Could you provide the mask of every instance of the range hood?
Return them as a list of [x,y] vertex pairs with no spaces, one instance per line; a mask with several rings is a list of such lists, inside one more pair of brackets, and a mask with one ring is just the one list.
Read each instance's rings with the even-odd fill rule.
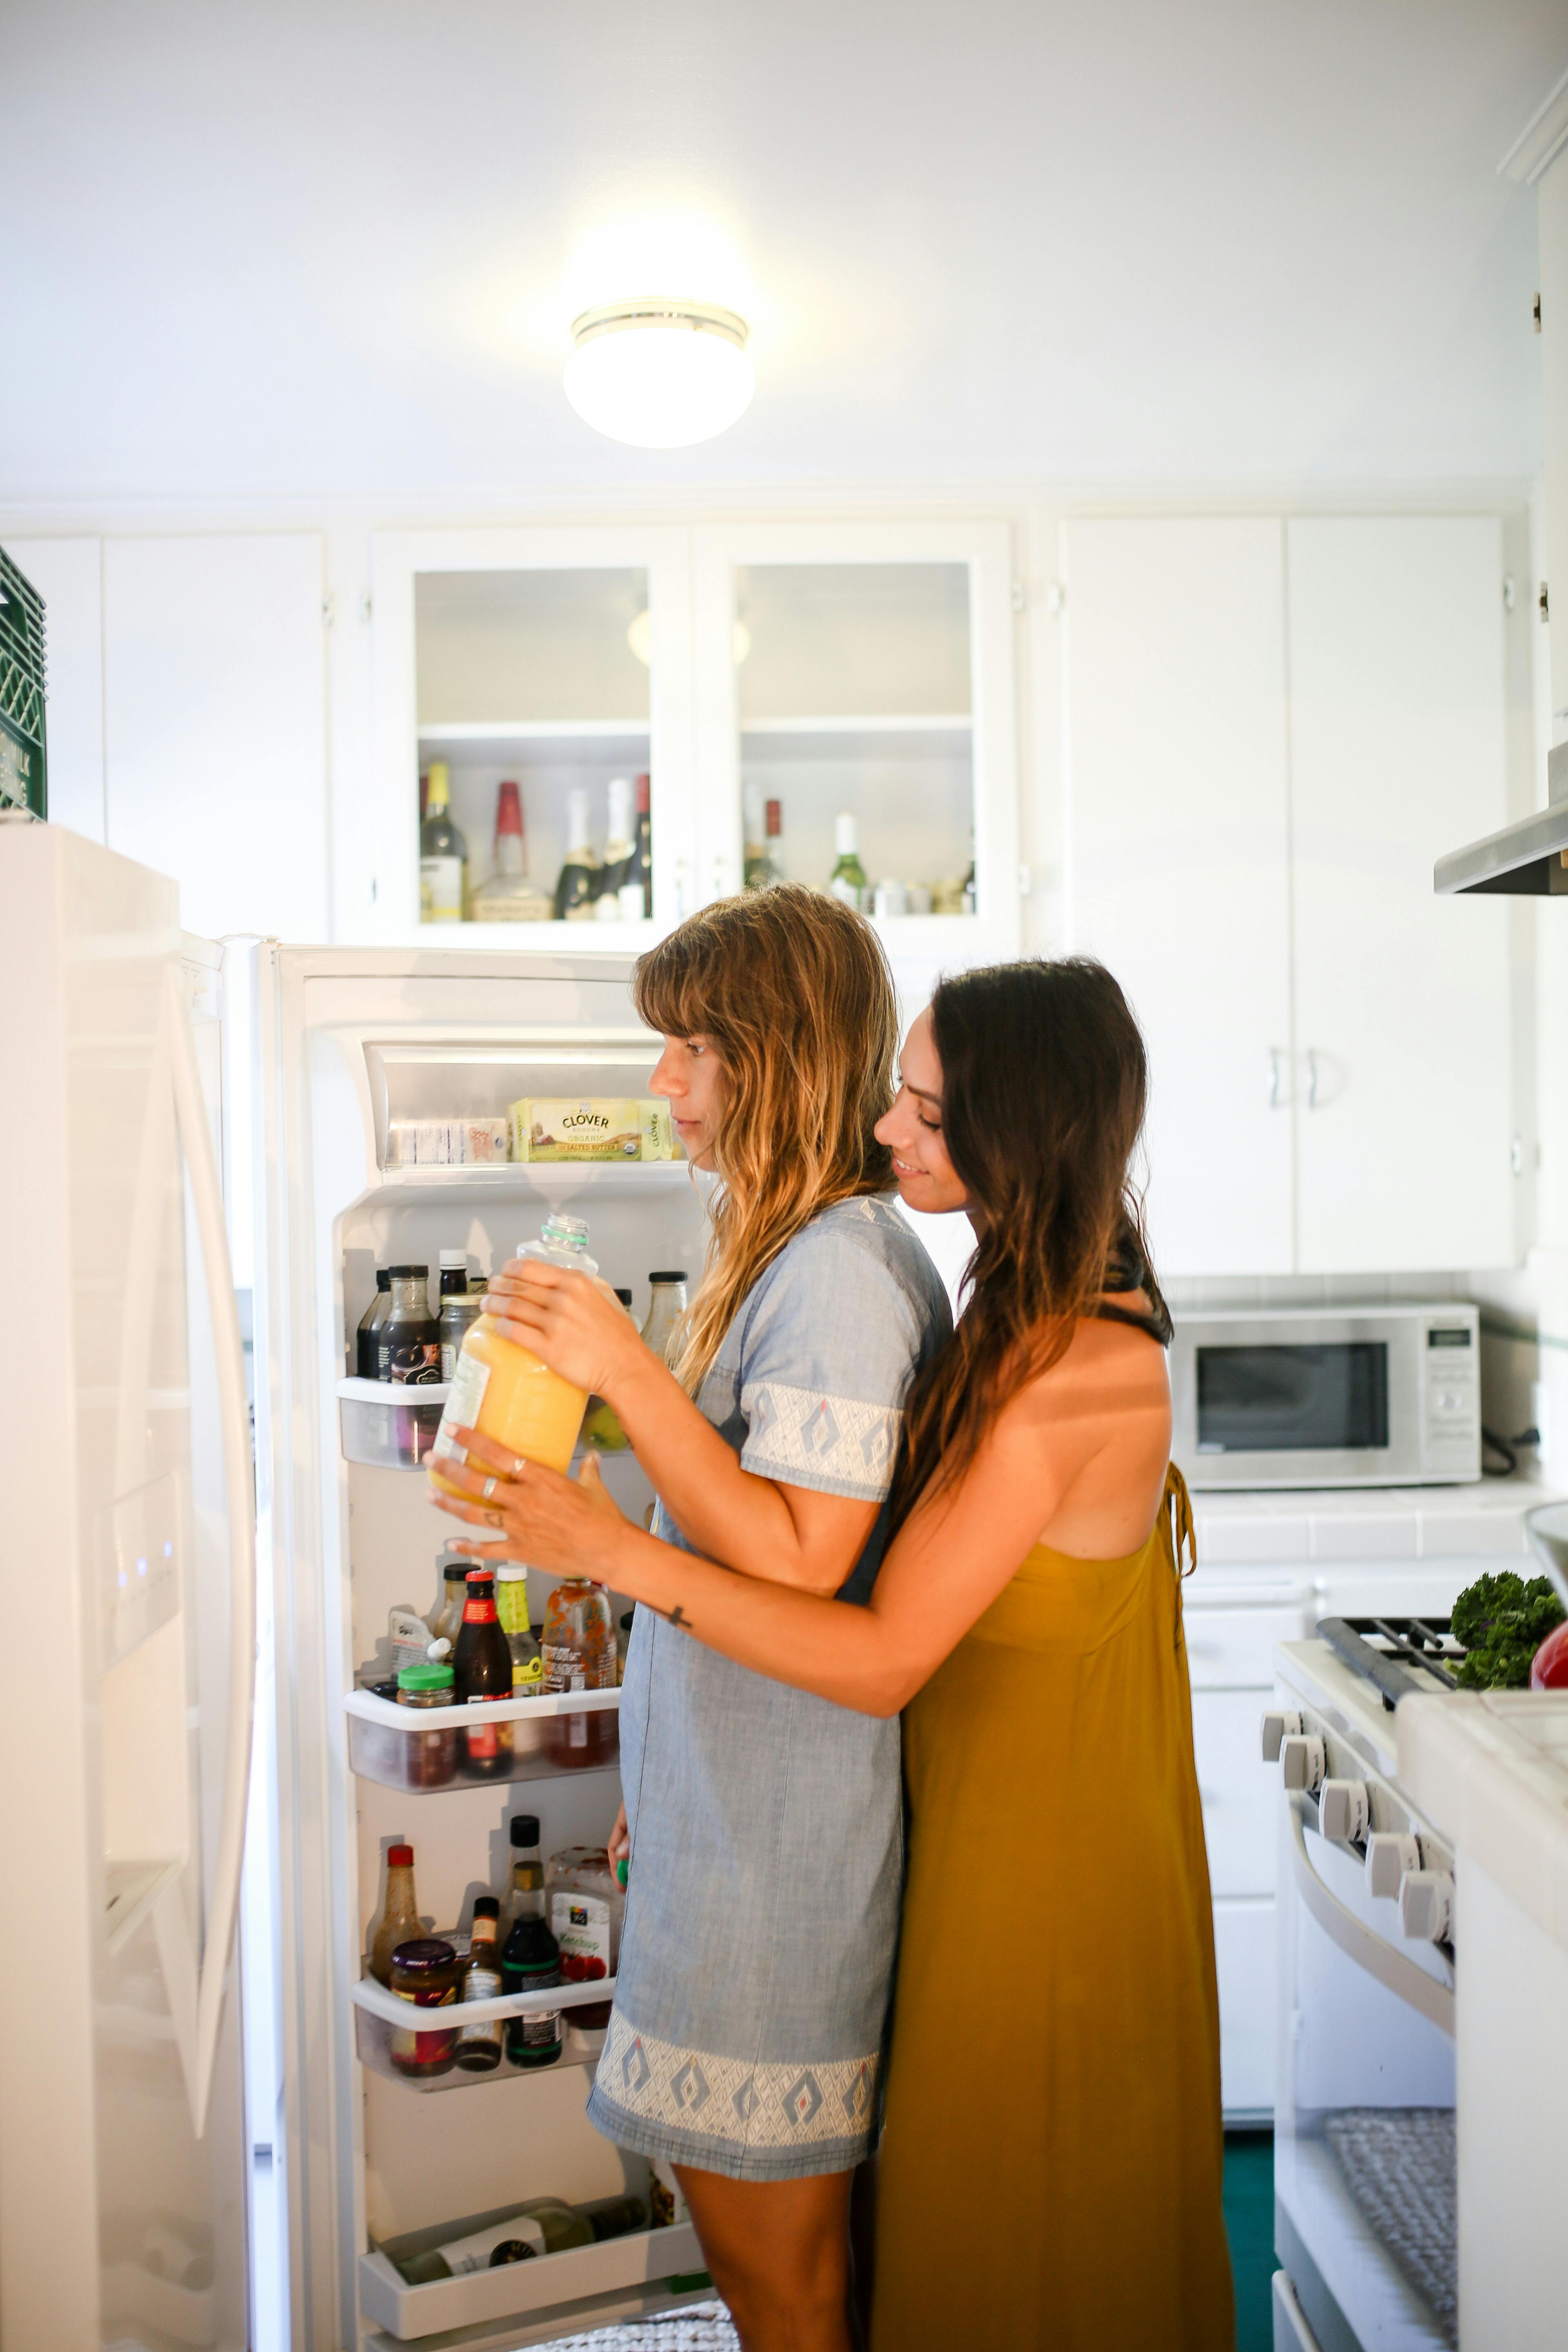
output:
[[1488,892],[1523,895],[1568,895],[1568,745],[1567,741],[1550,751],[1548,762],[1549,803],[1546,809],[1439,858],[1434,868],[1436,893]]

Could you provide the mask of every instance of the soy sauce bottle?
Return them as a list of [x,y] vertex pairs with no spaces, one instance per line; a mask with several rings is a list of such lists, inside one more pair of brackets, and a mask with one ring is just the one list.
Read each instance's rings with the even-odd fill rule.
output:
[[427,1265],[400,1265],[390,1267],[392,1307],[376,1329],[376,1379],[401,1384],[438,1384],[440,1378],[438,1320],[430,1313]]
[[[496,1702],[510,1701],[513,1695],[511,1648],[497,1614],[494,1572],[485,1568],[468,1572],[463,1619],[453,1656],[455,1704],[480,1710]],[[462,1733],[468,1771],[479,1778],[506,1778],[512,1757],[511,1722],[480,1724]]]

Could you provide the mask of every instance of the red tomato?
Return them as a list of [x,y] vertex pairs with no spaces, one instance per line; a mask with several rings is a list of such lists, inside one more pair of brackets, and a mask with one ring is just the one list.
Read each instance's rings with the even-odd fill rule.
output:
[[1568,1688],[1568,1620],[1564,1620],[1547,1637],[1536,1653],[1531,1664],[1530,1684],[1531,1688],[1541,1690]]

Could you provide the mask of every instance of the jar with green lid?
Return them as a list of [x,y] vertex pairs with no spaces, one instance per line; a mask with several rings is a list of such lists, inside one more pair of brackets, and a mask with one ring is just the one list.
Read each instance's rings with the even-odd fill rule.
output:
[[[397,1946],[392,1955],[390,1989],[395,1996],[420,2009],[444,2008],[457,2001],[463,1968],[455,1947],[441,1937],[419,1937]],[[425,2078],[450,2072],[454,2064],[458,2033],[455,2023],[432,2031],[417,2032],[394,2028],[389,2036],[389,2053],[393,2064],[405,2075]]]
[[[400,1740],[403,1785],[414,1790],[429,1790],[449,1785],[457,1777],[457,1731],[448,1726],[417,1729],[411,1727]],[[398,1706],[416,1709],[448,1708],[454,1705],[454,1671],[450,1664],[432,1663],[405,1667],[398,1674]]]

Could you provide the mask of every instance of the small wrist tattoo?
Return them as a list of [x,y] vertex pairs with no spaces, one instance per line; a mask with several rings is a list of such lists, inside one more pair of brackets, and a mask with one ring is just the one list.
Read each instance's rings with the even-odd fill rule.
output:
[[668,1611],[661,1613],[665,1614],[668,1622],[677,1627],[689,1627],[690,1622],[680,1605],[677,1603]]

